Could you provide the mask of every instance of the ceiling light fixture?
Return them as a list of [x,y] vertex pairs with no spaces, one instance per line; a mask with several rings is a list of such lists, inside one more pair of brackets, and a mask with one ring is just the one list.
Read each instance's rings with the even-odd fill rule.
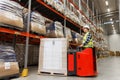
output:
[[110,9],[108,7],[107,11],[110,12]]
[[111,24],[114,24],[114,22],[111,22]]
[[108,6],[108,1],[105,1],[106,6]]
[[112,21],[112,18],[109,20]]

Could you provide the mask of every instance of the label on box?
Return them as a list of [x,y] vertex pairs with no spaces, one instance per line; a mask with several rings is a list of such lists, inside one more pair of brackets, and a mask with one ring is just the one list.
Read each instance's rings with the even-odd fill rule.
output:
[[10,62],[6,62],[4,63],[5,67],[5,71],[7,69],[10,69]]

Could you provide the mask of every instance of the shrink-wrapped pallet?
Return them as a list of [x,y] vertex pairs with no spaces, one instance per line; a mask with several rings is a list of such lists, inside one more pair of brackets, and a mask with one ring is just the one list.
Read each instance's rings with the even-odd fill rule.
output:
[[22,11],[23,7],[19,4],[13,1],[9,0],[1,0],[0,3],[0,23],[5,24],[11,25],[16,27],[23,28],[23,24],[22,15]]
[[58,37],[59,38],[64,37],[63,32],[63,26],[60,22],[56,21],[51,23],[47,26],[46,27],[47,33],[45,34],[49,37],[54,37],[52,38]]
[[5,62],[16,62],[16,55],[14,49],[10,46],[8,46],[0,45],[0,61]]
[[82,38],[83,38],[81,34],[80,36],[80,34],[73,31],[72,32],[72,39],[73,43],[80,44],[82,43]]
[[71,31],[70,29],[66,27],[65,30],[66,38],[69,40],[67,41],[71,41],[72,40],[72,36]]
[[58,74],[63,75],[67,75],[67,39],[65,38],[43,38],[45,39],[41,39],[39,57],[39,63],[38,72],[39,74],[46,73],[50,74],[51,75],[56,75],[56,74],[60,75]]
[[43,16],[37,12],[32,12],[31,15],[31,31],[41,34],[45,35],[46,33],[45,20]]
[[18,62],[16,62],[16,55],[14,50],[13,47],[9,46],[0,45],[0,79],[7,76],[11,76],[14,75],[19,74],[19,69]]
[[47,3],[47,4],[52,6],[53,8],[54,0],[45,0],[43,1]]
[[64,13],[64,4],[59,0],[54,0],[54,4],[53,5],[57,11],[58,11],[62,13]]

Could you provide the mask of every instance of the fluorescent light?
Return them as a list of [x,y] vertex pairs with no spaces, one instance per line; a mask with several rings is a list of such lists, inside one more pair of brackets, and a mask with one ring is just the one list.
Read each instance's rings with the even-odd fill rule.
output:
[[109,20],[112,21],[112,18]]
[[107,9],[109,13],[110,11],[109,7],[108,9]]
[[111,22],[112,25],[114,22]]
[[106,6],[108,6],[108,1],[105,1]]

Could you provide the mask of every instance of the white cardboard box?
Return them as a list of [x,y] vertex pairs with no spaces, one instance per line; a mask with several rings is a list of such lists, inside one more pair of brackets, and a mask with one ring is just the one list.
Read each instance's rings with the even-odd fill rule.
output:
[[41,39],[40,47],[39,58],[39,64],[38,73],[43,72],[58,73],[62,73],[66,75],[67,75],[67,39],[65,38],[43,38],[45,39]]

